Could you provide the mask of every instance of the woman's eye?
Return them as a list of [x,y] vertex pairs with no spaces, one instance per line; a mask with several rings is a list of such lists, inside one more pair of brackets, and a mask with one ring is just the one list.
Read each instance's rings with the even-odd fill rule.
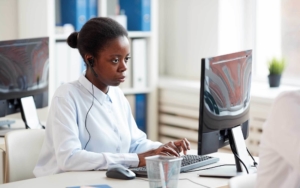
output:
[[116,63],[120,62],[119,61],[119,59],[115,59],[111,62]]
[[127,61],[132,57],[126,57],[125,60],[125,62],[129,62]]

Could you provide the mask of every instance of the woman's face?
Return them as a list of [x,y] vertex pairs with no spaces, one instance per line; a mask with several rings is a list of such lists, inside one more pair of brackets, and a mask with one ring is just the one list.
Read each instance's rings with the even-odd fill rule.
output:
[[127,62],[129,58],[130,48],[128,39],[124,36],[121,36],[108,42],[106,46],[98,53],[98,57],[94,58],[94,64],[93,68],[96,73],[98,77],[91,75],[95,78],[90,79],[94,85],[104,92],[106,93],[109,86],[118,86],[120,83],[125,81],[125,72],[127,69]]

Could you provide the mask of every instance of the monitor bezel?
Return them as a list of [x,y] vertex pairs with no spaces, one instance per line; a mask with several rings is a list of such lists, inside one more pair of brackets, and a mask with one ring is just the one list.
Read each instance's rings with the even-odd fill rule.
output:
[[[46,74],[47,78],[48,81],[46,87],[41,88],[32,90],[14,91],[4,92],[0,92],[0,117],[4,117],[8,115],[21,112],[21,98],[28,97],[32,96],[35,104],[36,108],[43,108],[47,106],[48,106],[48,102],[49,82],[49,76],[50,70],[48,70],[47,75]],[[49,55],[50,57],[49,50],[49,38],[50,37],[46,36],[45,37],[27,38],[23,39],[7,40],[0,41],[0,45],[2,43],[6,44],[9,43],[13,43],[20,42],[18,43],[33,42],[46,41],[48,45],[48,63],[50,63],[49,60]]]
[[[239,120],[243,119],[243,121],[237,121],[236,125],[229,127],[225,127],[221,129],[217,129],[214,131],[207,132],[209,133],[204,132],[204,117],[203,119],[204,111],[204,88],[205,76],[205,69],[207,61],[211,58],[202,58],[201,60],[201,64],[200,91],[199,109],[198,140],[197,146],[198,150],[198,155],[203,155],[212,153],[216,152],[221,148],[227,145],[229,145],[229,137],[228,139],[229,134],[227,134],[232,128],[236,127],[241,126],[242,132],[244,139],[247,139],[249,134],[249,120],[250,104],[247,108],[243,114],[241,114]],[[229,54],[222,55],[218,56],[215,56],[215,58],[224,58],[224,60],[229,59],[228,57],[233,56],[231,55],[246,54],[252,56],[252,50],[243,50],[245,51],[241,51]],[[219,133],[224,133],[220,131],[226,131],[226,135],[224,136]],[[207,141],[205,140],[209,140],[213,141],[209,143],[204,143]]]

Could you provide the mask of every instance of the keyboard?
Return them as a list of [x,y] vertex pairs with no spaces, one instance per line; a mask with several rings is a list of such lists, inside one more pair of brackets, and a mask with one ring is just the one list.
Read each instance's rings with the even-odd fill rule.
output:
[[[219,158],[207,156],[193,155],[184,155],[180,157],[184,158],[183,159],[181,164],[181,168],[180,173],[188,172],[188,171],[199,168],[200,167],[205,166],[210,164],[215,163],[219,161]],[[142,167],[132,168],[129,169],[135,173],[137,177],[147,177],[147,170],[146,166]]]

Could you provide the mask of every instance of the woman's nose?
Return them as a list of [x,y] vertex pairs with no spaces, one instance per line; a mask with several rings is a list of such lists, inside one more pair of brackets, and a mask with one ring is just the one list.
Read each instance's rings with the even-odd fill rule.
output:
[[127,70],[127,61],[126,63],[124,59],[121,64],[120,62],[120,65],[119,70],[123,72]]

